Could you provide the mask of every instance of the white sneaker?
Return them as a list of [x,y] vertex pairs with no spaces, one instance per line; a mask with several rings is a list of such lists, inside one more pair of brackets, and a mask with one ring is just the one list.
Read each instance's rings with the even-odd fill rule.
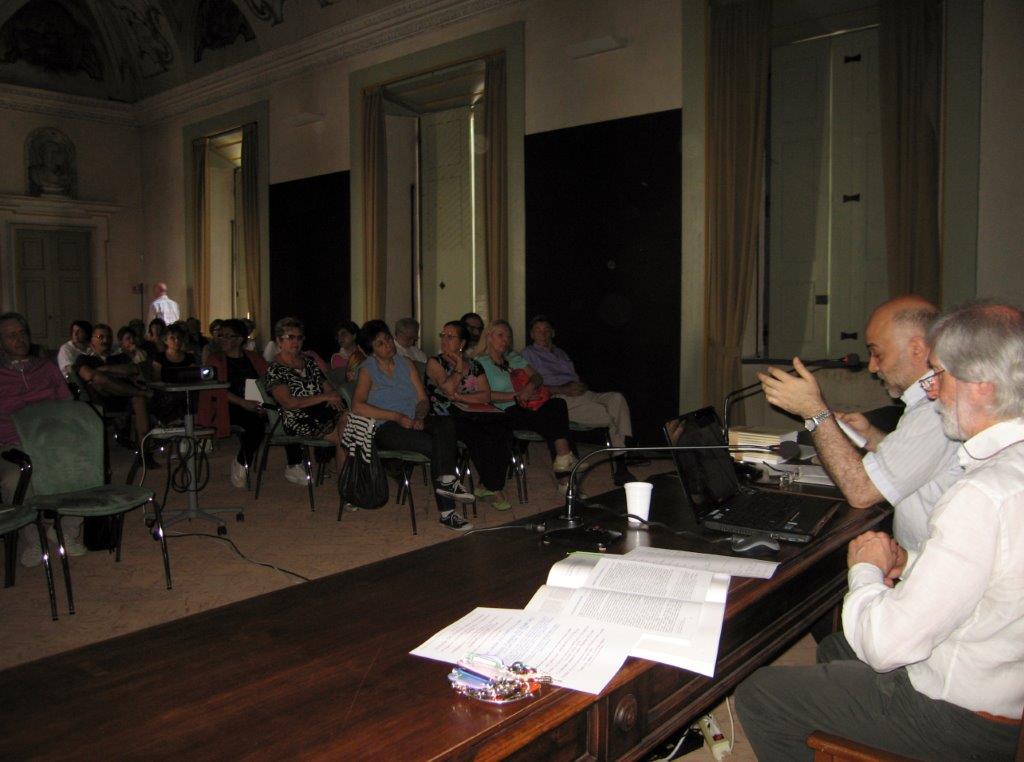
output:
[[555,473],[565,473],[571,471],[577,461],[576,457],[571,453],[557,456],[553,461],[552,466]]
[[230,479],[233,486],[237,488],[246,488],[247,484],[247,471],[246,467],[238,462],[236,458],[231,461],[231,472]]
[[35,567],[41,564],[42,560],[42,553],[37,534],[30,541],[26,542],[22,539],[24,547],[20,555],[20,561],[22,566],[29,568]]
[[304,466],[301,464],[296,464],[285,467],[284,476],[286,480],[294,484],[305,486],[308,480]]
[[[64,531],[65,539],[65,552],[70,556],[76,557],[84,555],[88,550],[81,541],[80,537],[81,531],[81,524],[77,532]],[[59,547],[55,530],[51,525],[47,530],[47,538],[55,547]]]

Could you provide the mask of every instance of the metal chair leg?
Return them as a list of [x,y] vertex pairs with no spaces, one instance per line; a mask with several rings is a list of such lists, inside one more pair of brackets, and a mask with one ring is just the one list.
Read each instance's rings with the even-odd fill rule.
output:
[[257,478],[254,499],[258,500],[260,492],[264,474],[267,464],[269,445],[269,437],[265,437],[262,451],[258,459]]
[[37,514],[36,527],[40,541],[40,547],[42,549],[42,561],[44,568],[50,603],[52,620],[56,621],[58,617],[56,598],[52,568],[50,562],[48,544],[41,517]]
[[153,502],[155,516],[156,518],[153,531],[154,539],[160,540],[165,571],[166,589],[172,589],[172,584],[169,559],[165,535],[163,529],[161,505],[151,498],[149,502]]
[[411,488],[410,477],[414,468],[413,464],[408,464],[402,463],[403,484],[403,488],[407,496],[410,512],[413,534],[418,534],[417,529],[413,494]]
[[61,523],[61,517],[59,513],[54,513],[54,527],[58,542],[58,551],[61,557],[68,602],[69,614],[74,614],[75,612],[72,587],[68,557],[65,547],[63,531]]
[[304,447],[304,459],[303,464],[306,475],[308,492],[309,496],[311,512],[315,512],[315,495],[310,448],[308,445]]

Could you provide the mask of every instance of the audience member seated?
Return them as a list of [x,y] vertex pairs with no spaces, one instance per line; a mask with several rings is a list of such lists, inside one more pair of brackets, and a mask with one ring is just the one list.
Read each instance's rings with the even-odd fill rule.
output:
[[165,322],[159,318],[155,318],[148,324],[144,340],[141,344],[141,346],[151,358],[158,356],[165,349],[162,338],[167,326]]
[[118,330],[116,335],[118,346],[120,353],[128,357],[132,363],[143,366],[150,365],[151,361],[147,354],[139,345],[138,339],[137,335],[132,327],[125,325]]
[[[540,374],[551,393],[565,400],[570,421],[587,426],[608,428],[610,442],[613,447],[625,447],[626,437],[632,437],[632,426],[628,404],[620,392],[593,392],[580,380],[573,363],[564,350],[554,345],[553,340],[555,334],[552,323],[546,316],[539,315],[530,320],[529,329],[531,342],[523,351],[523,358]],[[625,455],[614,458],[614,483],[620,486],[635,479],[625,466]]]
[[406,317],[396,321],[394,338],[398,356],[403,357],[417,363],[424,364],[428,361],[424,351],[416,344],[419,340],[420,325],[414,318]]
[[[150,428],[148,401],[154,394],[145,386],[142,370],[123,354],[115,355],[110,354],[112,338],[111,327],[105,324],[96,324],[93,328],[89,351],[77,358],[75,369],[90,393],[100,400],[105,410],[114,413],[128,413],[130,408],[132,422],[137,442],[141,442]],[[147,468],[159,468],[158,464],[148,450],[144,455]]]
[[[172,382],[180,379],[178,370],[196,367],[198,363],[196,356],[185,350],[188,339],[187,325],[179,321],[168,326],[161,337],[165,347],[164,351],[152,359],[154,380]],[[154,394],[150,406],[151,413],[162,423],[176,422],[184,417],[186,410],[186,397],[184,392],[167,392],[158,390]]]
[[59,348],[57,359],[57,366],[65,376],[74,366],[77,358],[88,350],[92,332],[92,325],[86,320],[74,320],[70,327],[70,339]]
[[464,356],[464,349],[470,336],[464,322],[452,321],[445,324],[440,335],[441,352],[428,360],[426,367],[426,388],[434,415],[452,417],[458,439],[467,446],[481,484],[476,491],[476,497],[490,497],[497,510],[507,510],[512,507],[503,492],[510,457],[511,431],[507,417],[497,412],[473,412],[472,405],[494,407],[489,405],[491,395],[486,374],[479,362]]
[[[340,444],[340,419],[344,406],[340,396],[326,377],[328,368],[315,353],[302,351],[305,336],[303,323],[296,318],[286,317],[277,321],[274,331],[280,351],[268,368],[266,378],[267,389],[282,410],[282,426],[286,434],[327,440],[335,444],[337,464],[340,470],[344,457]],[[306,473],[301,464],[301,454],[294,448],[288,448],[288,464],[285,470],[285,478],[292,483],[306,485]]]
[[480,341],[484,328],[484,323],[483,319],[479,314],[472,312],[467,312],[460,318],[460,322],[465,324],[470,335],[465,351],[466,357],[471,358],[475,357],[481,352],[486,351]]
[[337,327],[337,340],[340,348],[330,359],[331,369],[341,369],[345,374],[346,379],[350,382],[355,382],[360,363],[367,357],[357,343],[357,339],[359,328],[353,321],[342,321]]
[[217,379],[230,383],[229,388],[205,391],[200,394],[197,416],[198,425],[215,428],[218,439],[230,436],[232,425],[243,428],[238,452],[231,466],[231,483],[240,489],[246,487],[246,466],[253,464],[265,431],[266,414],[259,402],[245,398],[246,379],[258,379],[267,373],[268,365],[258,353],[242,349],[248,327],[240,320],[233,319],[224,321],[220,333],[220,348],[211,352],[206,363],[213,368]]
[[[512,329],[507,321],[500,319],[490,322],[481,340],[483,350],[476,356],[485,371],[491,391],[491,401],[508,415],[512,428],[534,431],[545,438],[554,450],[553,470],[559,475],[566,475],[576,462],[568,440],[569,430],[567,406],[564,399],[552,397],[534,409],[528,403],[539,402],[538,394],[543,384],[543,379],[520,354],[512,350]],[[528,383],[516,391],[511,374],[517,369],[522,370],[529,379]]]
[[189,317],[185,320],[188,331],[188,337],[187,350],[198,357],[204,357],[204,349],[209,343],[209,338],[202,334],[200,321],[195,317]]
[[[33,403],[48,400],[69,400],[72,396],[62,373],[52,361],[31,356],[31,335],[26,319],[20,313],[8,312],[0,315],[0,454],[20,446],[18,434],[10,417],[13,412]],[[33,526],[27,526],[20,533],[22,547],[21,564],[31,568],[41,563],[41,549],[38,534]],[[6,503],[11,503],[21,474],[19,468],[4,458],[0,458],[0,498]],[[78,517],[68,517],[64,522],[66,550],[70,555],[81,555],[86,551],[79,538],[82,519]]]
[[224,321],[221,319],[214,319],[209,323],[210,338],[208,343],[202,350],[200,354],[200,359],[201,363],[206,364],[208,356],[212,351],[221,349],[219,342],[219,335]]
[[754,751],[761,760],[811,759],[804,742],[810,731],[821,730],[875,748],[918,759],[1013,760],[1024,709],[1024,493],[1024,315],[1012,307],[974,303],[941,316],[927,332],[932,374],[916,381],[934,401],[946,437],[963,443],[958,453],[966,475],[946,489],[931,514],[920,550],[908,549],[884,532],[867,531],[848,546],[848,589],[842,605],[842,630],[819,644],[817,666],[762,667],[736,690],[736,706]]
[[360,366],[356,388],[353,395],[352,411],[357,415],[377,420],[375,442],[381,450],[406,450],[418,452],[430,458],[441,524],[453,530],[467,530],[472,526],[454,510],[454,501],[473,502],[473,496],[468,494],[455,477],[457,454],[455,427],[450,417],[429,415],[430,406],[423,383],[412,362],[397,355],[394,340],[386,324],[380,320],[370,320],[359,331],[359,344],[368,356]]

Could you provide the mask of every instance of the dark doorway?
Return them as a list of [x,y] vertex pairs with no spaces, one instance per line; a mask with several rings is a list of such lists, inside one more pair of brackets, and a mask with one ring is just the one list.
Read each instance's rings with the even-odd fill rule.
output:
[[[681,111],[674,110],[526,136],[525,143],[526,214],[526,319],[539,312],[550,316],[556,328],[556,343],[570,354],[582,379],[594,389],[624,392],[631,406],[635,434],[642,444],[661,444],[660,424],[678,412],[680,307],[681,195]],[[516,336],[516,346],[524,346],[529,337],[522,333]]]
[[269,189],[270,293],[271,325],[284,316],[298,316],[306,325],[305,348],[314,350],[327,360],[336,349],[335,324],[350,317],[350,203],[349,172],[339,172],[271,185]]

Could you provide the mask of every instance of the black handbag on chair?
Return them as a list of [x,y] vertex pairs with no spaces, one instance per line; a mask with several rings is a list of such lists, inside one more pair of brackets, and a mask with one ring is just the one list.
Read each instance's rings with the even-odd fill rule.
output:
[[343,501],[364,509],[377,509],[388,503],[389,489],[384,466],[377,453],[376,445],[372,443],[370,452],[367,458],[362,445],[358,445],[346,460],[339,478],[339,492]]

